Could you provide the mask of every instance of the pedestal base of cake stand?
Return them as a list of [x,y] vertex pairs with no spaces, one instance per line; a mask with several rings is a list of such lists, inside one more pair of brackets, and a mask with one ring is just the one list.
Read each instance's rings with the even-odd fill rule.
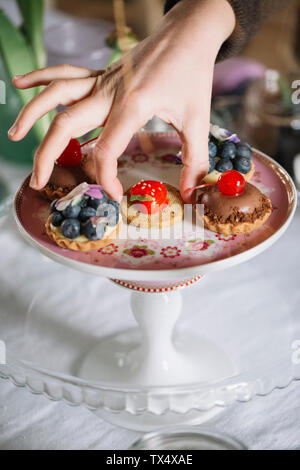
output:
[[196,281],[192,280],[176,286],[162,287],[142,287],[137,283],[132,282],[128,284],[123,281],[113,281],[132,290],[131,299],[131,310],[138,324],[138,328],[122,332],[105,338],[86,355],[79,372],[80,377],[89,380],[106,382],[110,385],[132,388],[136,387],[167,386],[177,386],[189,384],[197,384],[229,377],[234,373],[235,369],[230,359],[219,346],[208,339],[189,332],[174,331],[174,327],[182,309],[181,288]]

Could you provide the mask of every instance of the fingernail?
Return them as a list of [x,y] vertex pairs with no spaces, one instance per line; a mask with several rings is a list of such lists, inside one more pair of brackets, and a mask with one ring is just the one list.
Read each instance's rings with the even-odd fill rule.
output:
[[8,131],[8,135],[9,137],[13,137],[17,130],[17,124],[14,124]]
[[15,75],[13,78],[13,80],[17,80],[23,77],[25,75]]
[[30,183],[30,187],[33,189],[37,189],[37,180],[36,176],[35,171],[33,171],[31,177]]

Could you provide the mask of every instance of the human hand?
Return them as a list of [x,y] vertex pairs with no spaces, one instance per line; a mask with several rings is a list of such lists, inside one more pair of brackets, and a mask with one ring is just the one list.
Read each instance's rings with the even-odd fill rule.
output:
[[117,160],[126,148],[133,134],[155,115],[173,126],[178,132],[182,141],[183,168],[181,174],[180,188],[183,199],[187,202],[191,201],[192,193],[189,189],[196,186],[208,171],[208,141],[211,94],[214,63],[220,47],[234,29],[235,21],[233,10],[227,0],[181,0],[164,18],[152,34],[103,72],[66,65],[37,70],[20,77],[15,77],[13,82],[16,87],[22,89],[43,85],[47,85],[45,89],[23,108],[9,133],[10,139],[16,141],[22,139],[38,119],[58,105],[69,106],[56,115],[35,156],[31,185],[35,189],[43,189],[51,174],[54,163],[72,138],[78,137],[97,127],[105,126],[95,145],[94,155],[97,180],[114,199],[120,200],[123,193],[121,184],[117,177]]

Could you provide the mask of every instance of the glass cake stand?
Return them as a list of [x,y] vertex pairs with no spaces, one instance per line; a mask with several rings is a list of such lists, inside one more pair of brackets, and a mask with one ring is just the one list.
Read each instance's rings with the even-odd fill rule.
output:
[[[66,306],[66,318],[59,317],[60,327],[66,333],[53,333],[53,323],[58,322],[56,306],[51,309],[51,317],[43,318],[33,301],[30,306],[32,322],[31,329],[38,330],[43,322],[43,340],[37,332],[27,337],[27,345],[31,342],[31,353],[18,357],[8,350],[7,364],[0,366],[0,376],[11,379],[16,385],[29,388],[33,393],[44,394],[53,400],[63,400],[73,405],[84,405],[109,422],[132,429],[146,431],[176,424],[197,424],[208,420],[226,406],[236,401],[247,401],[256,395],[267,394],[277,387],[285,386],[297,375],[293,367],[286,368],[287,352],[276,357],[266,347],[260,356],[255,345],[249,345],[255,352],[255,365],[240,360],[236,351],[243,351],[242,339],[233,352],[217,329],[230,331],[230,316],[226,322],[219,317],[215,326],[205,316],[206,306],[203,307],[203,329],[207,329],[212,339],[194,332],[192,323],[184,331],[174,328],[182,307],[181,290],[187,287],[205,282],[204,276],[244,262],[261,253],[279,239],[291,222],[296,208],[296,192],[292,181],[283,168],[270,158],[259,152],[254,152],[255,174],[251,181],[272,199],[273,213],[264,226],[251,234],[236,236],[225,236],[204,230],[204,241],[196,239],[192,223],[180,238],[158,239],[145,239],[142,232],[135,232],[135,239],[123,237],[121,232],[114,242],[98,251],[85,253],[68,251],[57,246],[47,237],[44,227],[50,205],[36,192],[29,188],[29,176],[25,181],[17,195],[15,203],[15,218],[20,232],[30,244],[43,254],[42,260],[51,259],[69,268],[87,273],[90,280],[90,294],[84,295],[85,289],[74,285],[63,298]],[[135,136],[119,161],[119,176],[125,189],[141,179],[157,179],[177,186],[180,168],[175,156],[181,145],[176,133],[143,133]],[[139,328],[118,331],[100,332],[95,340],[94,332],[99,328],[99,311],[96,316],[97,276],[109,278],[114,284],[116,296],[122,296],[125,290],[131,292],[131,309]],[[68,321],[68,296],[75,296],[83,293],[79,302],[91,321],[95,322],[92,330],[85,330],[85,322],[81,319],[75,330],[76,314],[72,319],[72,329]],[[46,263],[44,271],[51,281],[48,292],[43,293],[38,305],[51,304],[51,289],[59,289],[51,275],[53,263]],[[280,379],[274,381],[272,372],[276,364],[282,371]],[[85,144],[84,150],[91,153],[94,142]],[[108,324],[113,325],[113,311],[107,317]],[[42,344],[42,350],[35,350],[35,344]],[[48,361],[38,360],[42,352]],[[60,346],[53,346],[52,335]]]

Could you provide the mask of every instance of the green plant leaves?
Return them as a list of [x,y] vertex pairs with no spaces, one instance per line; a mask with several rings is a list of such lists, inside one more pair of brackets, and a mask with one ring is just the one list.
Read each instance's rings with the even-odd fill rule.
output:
[[23,18],[23,29],[27,39],[32,48],[36,64],[36,68],[41,68],[45,67],[46,63],[46,54],[44,46],[43,35],[43,24],[44,2],[43,0],[17,0],[17,2]]
[[[30,46],[20,31],[15,27],[11,21],[6,15],[3,10],[0,9],[0,53],[7,72],[9,82],[16,75],[22,75],[36,69],[37,67],[34,55]],[[19,104],[18,109],[14,116],[14,120],[17,116],[17,112],[26,104],[36,96],[38,89],[33,88],[26,90],[21,90],[13,88],[10,92],[10,99],[13,100],[13,93],[15,93],[15,103]],[[49,116],[45,116],[33,126],[33,132],[39,141],[41,141],[50,124],[50,120]]]

